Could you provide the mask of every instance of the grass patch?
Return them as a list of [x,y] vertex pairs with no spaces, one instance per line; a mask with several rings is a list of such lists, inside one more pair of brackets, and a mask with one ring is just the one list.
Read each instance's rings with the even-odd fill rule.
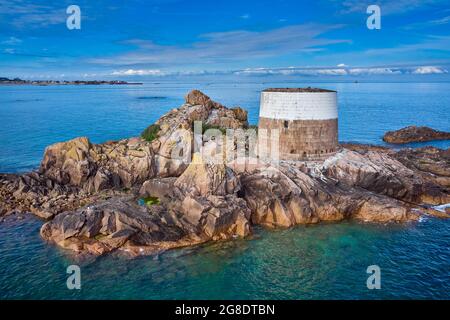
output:
[[102,234],[98,234],[93,238],[98,241],[108,236]]
[[160,204],[160,201],[158,197],[153,197],[149,196],[151,197],[146,197],[139,199],[139,202],[143,205],[149,206],[153,205]]
[[150,142],[157,138],[158,134],[160,130],[160,126],[156,124],[153,124],[148,127],[141,133],[141,137],[147,141]]

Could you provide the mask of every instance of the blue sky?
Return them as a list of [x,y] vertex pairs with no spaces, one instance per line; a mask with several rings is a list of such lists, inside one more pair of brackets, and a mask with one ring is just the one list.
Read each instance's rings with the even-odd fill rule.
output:
[[[24,78],[139,78],[210,74],[257,75],[324,76],[340,78],[366,76],[436,76],[448,78],[450,69],[450,5],[448,0],[346,1],[325,0],[307,1],[270,0],[244,1],[201,1],[151,0],[97,1],[65,0],[54,1],[0,0],[0,76],[18,76]],[[382,13],[381,30],[369,30],[366,26],[366,7],[371,4],[379,4]],[[81,30],[68,30],[66,8],[73,3],[81,8]]]

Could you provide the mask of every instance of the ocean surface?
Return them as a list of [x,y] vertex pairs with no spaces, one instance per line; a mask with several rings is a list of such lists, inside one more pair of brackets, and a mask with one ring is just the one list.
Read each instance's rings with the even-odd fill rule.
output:
[[[381,225],[350,222],[297,227],[286,230],[269,231],[258,227],[251,238],[169,251],[157,256],[129,259],[114,255],[93,259],[80,259],[39,239],[39,231],[42,221],[32,216],[13,216],[0,223],[0,299],[280,299],[450,299],[450,220],[426,218],[414,223]],[[0,172],[23,172],[37,168],[46,145],[80,136],[86,136],[95,143],[135,136],[166,112],[182,104],[184,95],[191,89],[200,89],[215,100],[229,106],[240,106],[248,110],[250,123],[257,124],[259,105],[259,92],[266,87],[316,86],[339,91],[339,140],[383,145],[381,138],[384,132],[410,125],[423,125],[450,132],[450,83],[274,83],[257,81],[204,83],[199,82],[165,81],[137,86],[0,86]],[[68,290],[66,286],[66,267],[72,264],[81,265],[82,290]],[[381,290],[368,290],[366,268],[377,264],[381,270]],[[443,148],[450,147],[449,140],[409,145],[413,147],[431,145]]]

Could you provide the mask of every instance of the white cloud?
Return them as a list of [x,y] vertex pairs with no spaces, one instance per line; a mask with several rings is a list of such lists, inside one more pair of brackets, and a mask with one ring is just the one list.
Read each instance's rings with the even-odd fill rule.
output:
[[447,73],[449,72],[445,69],[433,66],[423,66],[415,69],[412,73],[417,74],[440,74]]
[[391,75],[398,74],[402,74],[402,71],[397,68],[381,68],[377,67],[375,68],[355,68],[349,69],[349,74],[354,75],[386,75],[393,74]]
[[431,36],[431,35],[424,38],[426,39],[416,43],[410,44],[401,45],[396,47],[384,48],[378,48],[366,50],[364,53],[366,55],[377,56],[404,53],[406,56],[409,52],[413,53],[417,53],[419,51],[423,51],[436,50],[450,52],[450,36]]
[[112,72],[111,75],[118,76],[162,76],[168,74],[158,69],[137,70],[133,69],[127,69],[129,70],[124,70],[116,71]]
[[88,61],[96,64],[129,66],[144,65],[159,66],[189,65],[221,64],[227,66],[232,62],[245,61],[249,59],[258,59],[282,55],[308,53],[322,51],[325,46],[338,43],[349,42],[348,40],[334,39],[327,39],[323,37],[324,33],[340,27],[339,25],[304,24],[306,25],[294,25],[260,32],[240,30],[205,34],[198,36],[202,41],[195,42],[188,46],[160,45],[150,41],[139,39],[128,40],[126,44],[134,45],[136,49],[128,53],[115,56],[93,59]]
[[310,76],[327,75],[347,75],[348,73],[346,69],[338,68],[305,68],[290,67],[286,68],[249,68],[241,70],[235,71],[235,74],[254,75],[306,75]]
[[317,73],[320,75],[346,75],[348,74],[346,70],[344,69],[320,69],[322,70],[317,70]]
[[23,42],[22,40],[12,36],[7,39],[1,42],[1,44],[6,45],[18,45]]
[[5,48],[3,51],[4,53],[9,54],[15,54],[15,49],[11,48]]
[[403,29],[407,30],[424,28],[433,27],[445,25],[450,23],[450,16],[445,16],[445,17],[438,19],[431,20],[423,22],[414,23],[410,24],[404,26]]
[[346,64],[342,63],[340,64],[338,64],[337,67],[348,67]]
[[438,74],[449,73],[446,69],[438,67],[428,66],[404,67],[358,67],[352,68],[339,66],[339,68],[303,68],[299,67],[277,68],[251,68],[235,71],[234,74],[253,75],[294,75],[317,76],[323,75],[336,76],[357,76],[380,75],[391,75],[414,74]]
[[12,25],[18,28],[38,28],[56,24],[64,23],[67,16],[65,13],[65,7],[58,4],[41,4],[31,3],[21,0],[0,0],[0,15]]
[[450,23],[450,16],[445,16],[447,17],[444,17],[440,19],[432,20],[428,22],[431,25],[442,25]]
[[224,70],[212,71],[208,70],[184,71],[172,71],[156,69],[126,69],[113,71],[108,75],[117,76],[167,76],[214,75],[224,75],[226,74],[264,76],[262,75],[305,76],[334,76],[338,77],[347,76],[361,76],[384,75],[430,74],[443,74],[449,72],[442,67],[432,66],[393,67],[341,67],[300,67],[290,66],[279,68],[266,68],[262,67],[256,68],[249,68],[234,70]]
[[[426,7],[438,4],[444,4],[449,0],[398,0],[394,1],[390,0],[377,0],[372,4],[376,4],[380,6],[382,15],[395,14],[401,14],[408,11],[412,11],[422,7]],[[368,5],[371,4],[366,1],[356,0],[347,0],[343,1],[336,1],[335,4],[342,7],[341,13],[365,13]]]

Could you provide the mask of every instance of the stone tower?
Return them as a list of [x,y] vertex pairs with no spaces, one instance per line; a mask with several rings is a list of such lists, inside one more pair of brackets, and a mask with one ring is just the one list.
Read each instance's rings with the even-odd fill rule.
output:
[[259,144],[265,144],[270,150],[270,130],[278,128],[279,136],[279,160],[323,160],[336,152],[338,147],[338,124],[337,101],[337,92],[329,90],[312,88],[274,88],[264,90],[261,94],[259,121],[258,130],[266,129],[269,134],[267,138],[260,134]]

